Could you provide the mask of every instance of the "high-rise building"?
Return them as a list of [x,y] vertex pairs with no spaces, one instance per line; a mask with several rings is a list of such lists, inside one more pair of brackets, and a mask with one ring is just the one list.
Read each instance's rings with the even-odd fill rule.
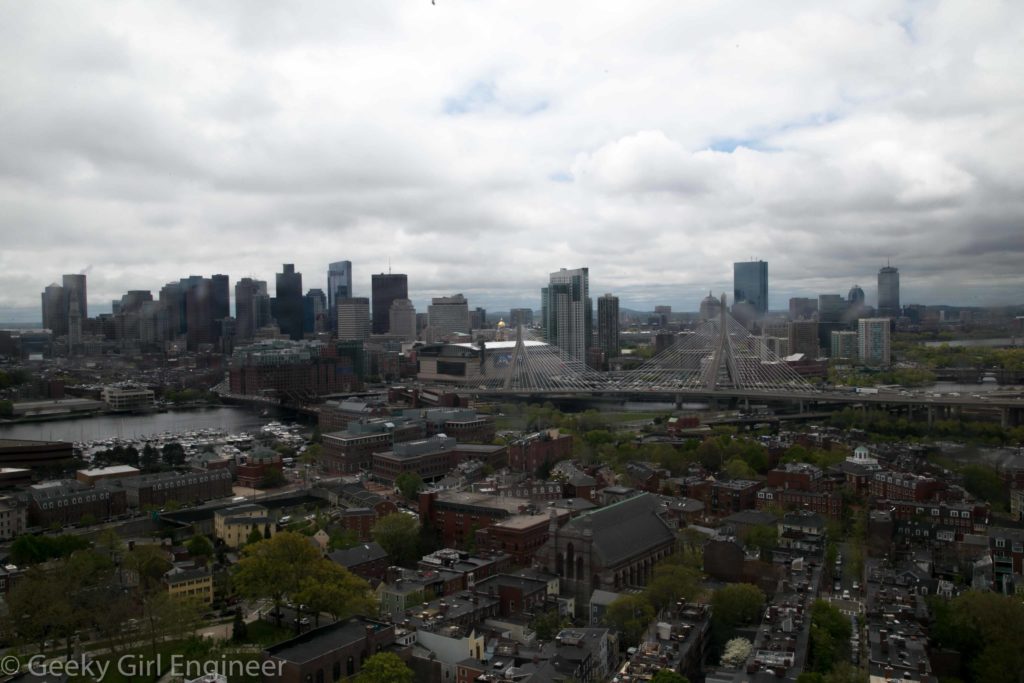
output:
[[210,277],[211,283],[211,293],[212,297],[211,304],[213,320],[218,321],[230,317],[230,291],[229,276],[222,274],[215,274]]
[[82,343],[82,317],[79,312],[79,303],[77,298],[72,298],[70,304],[70,309],[68,317],[68,342],[69,352],[74,352],[79,349]]
[[817,312],[818,303],[816,299],[803,297],[794,297],[789,299],[789,311],[791,320],[809,320],[813,318]]
[[847,303],[853,306],[863,307],[865,300],[865,294],[863,290],[860,286],[855,284],[848,292]]
[[808,358],[813,359],[819,356],[819,341],[818,322],[811,320],[792,321],[789,325],[789,350],[791,354],[802,353]]
[[863,318],[858,321],[858,358],[861,363],[871,366],[888,366],[890,362],[891,349],[890,334],[890,318]]
[[887,265],[879,270],[878,277],[878,315],[895,318],[900,316],[900,282],[898,269]]
[[858,358],[858,333],[851,331],[831,331],[831,358],[854,361]]
[[766,315],[768,308],[768,265],[766,261],[734,262],[734,303],[745,301],[751,304],[760,316]]
[[818,320],[821,322],[841,322],[847,307],[847,303],[840,294],[821,294],[818,298]]
[[472,311],[470,313],[470,329],[483,329],[487,328],[487,313],[485,308],[477,307]]
[[352,285],[352,265],[350,261],[337,261],[329,264],[327,278],[327,303],[330,319],[330,330],[336,330],[337,302],[341,299],[350,298],[354,296]]
[[195,352],[201,344],[208,344],[218,346],[221,328],[215,317],[214,295],[213,291],[214,287],[212,278],[204,278],[200,276],[191,276],[180,281],[184,290],[186,333],[186,340],[188,349]]
[[401,337],[404,341],[410,341],[415,340],[417,336],[416,321],[416,311],[411,301],[407,299],[396,299],[392,303],[389,313],[389,322],[390,334]]
[[54,336],[62,336],[67,334],[68,324],[68,316],[65,310],[65,295],[64,288],[54,283],[45,288],[41,296],[42,312],[42,323],[44,328],[51,330]]
[[672,309],[671,305],[655,305],[654,312],[655,316],[658,320],[658,325],[663,328],[667,327],[671,321]]
[[87,293],[86,274],[64,274],[62,278],[65,300],[64,310],[66,316],[70,314],[70,303],[73,299],[78,302],[78,312],[81,319],[84,320],[88,318]]
[[514,308],[510,310],[509,327],[515,330],[518,325],[522,325],[525,327],[532,325],[534,316],[533,309],[527,308]]
[[236,321],[235,328],[237,340],[248,340],[253,338],[258,327],[257,321],[256,298],[260,292],[260,282],[250,278],[242,278],[235,285],[235,317]]
[[337,314],[338,326],[337,335],[339,341],[364,340],[370,336],[370,300],[365,297],[358,297],[337,300]]
[[450,297],[439,297],[433,298],[431,303],[428,307],[429,327],[431,340],[438,340],[453,333],[470,334],[470,322],[467,299],[460,293]]
[[619,332],[619,298],[607,293],[597,299],[597,312],[598,346],[605,355],[606,360],[620,356],[621,350]]
[[326,313],[327,301],[325,293],[319,288],[308,289],[306,294],[303,298],[303,332],[309,334],[323,332],[326,328],[327,322],[326,318],[328,317]]
[[276,288],[272,311],[281,332],[288,335],[292,340],[301,340],[303,336],[303,309],[302,274],[295,271],[294,264],[283,264],[283,272],[276,274]]
[[408,299],[408,282],[407,275],[403,274],[382,273],[371,275],[372,317],[372,333],[377,334],[387,334],[390,321],[389,313],[392,302],[397,299]]
[[586,362],[588,349],[592,344],[592,301],[589,296],[589,278],[588,267],[569,270],[563,268],[556,272],[550,274],[549,287],[542,289],[543,307],[545,314],[545,334],[548,342],[557,346],[570,357]]

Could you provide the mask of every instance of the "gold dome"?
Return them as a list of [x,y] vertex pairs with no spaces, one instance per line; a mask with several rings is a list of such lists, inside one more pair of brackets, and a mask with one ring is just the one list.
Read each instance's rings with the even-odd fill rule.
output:
[[499,329],[503,329],[507,326],[503,319],[499,319],[499,321],[497,324],[497,328]]

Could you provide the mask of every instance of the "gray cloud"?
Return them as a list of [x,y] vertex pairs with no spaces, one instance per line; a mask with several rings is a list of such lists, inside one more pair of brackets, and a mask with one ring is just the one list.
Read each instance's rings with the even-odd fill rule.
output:
[[730,289],[732,261],[753,257],[770,261],[772,307],[783,307],[789,295],[844,292],[858,282],[873,300],[876,269],[888,258],[900,267],[905,300],[975,304],[1021,302],[1024,284],[1019,264],[1024,253],[1024,56],[1024,8],[1015,3],[927,4],[889,0],[845,4],[842,13],[810,0],[780,8],[769,3],[618,3],[514,1],[279,5],[238,1],[219,3],[177,2],[77,4],[38,1],[8,6],[0,28],[0,311],[32,311],[45,284],[91,264],[89,295],[98,303],[192,273],[224,272],[270,280],[283,262],[295,262],[308,287],[322,286],[328,261],[353,260],[357,290],[367,294],[370,274],[387,268],[409,273],[414,300],[460,291],[484,307],[535,305],[549,271],[589,265],[594,293],[617,292],[626,306],[694,308],[709,288]]

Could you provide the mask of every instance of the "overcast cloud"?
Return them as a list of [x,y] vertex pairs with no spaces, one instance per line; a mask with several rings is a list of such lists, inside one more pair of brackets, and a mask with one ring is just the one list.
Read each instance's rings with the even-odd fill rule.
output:
[[558,267],[590,267],[592,293],[617,292],[624,307],[693,310],[709,289],[731,291],[732,261],[755,257],[769,261],[771,308],[784,308],[789,296],[842,293],[858,282],[874,304],[876,271],[888,258],[901,269],[904,303],[1022,304],[1024,287],[1024,3],[1013,1],[730,2],[721,0],[618,1],[418,0],[360,2],[31,2],[0,3],[0,319],[39,319],[39,292],[63,273],[88,270],[91,313],[129,289],[152,289],[189,274],[255,276],[272,284],[282,262],[295,263],[307,287],[324,287],[328,261],[352,260],[357,295],[368,295],[371,272],[406,272],[419,310],[429,297],[460,292],[484,307],[539,306],[539,289]]

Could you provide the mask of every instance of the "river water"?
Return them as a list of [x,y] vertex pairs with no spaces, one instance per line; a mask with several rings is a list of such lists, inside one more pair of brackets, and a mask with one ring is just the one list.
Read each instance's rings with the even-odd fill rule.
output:
[[271,421],[272,417],[262,417],[252,410],[231,406],[219,406],[214,408],[173,411],[144,414],[109,415],[7,425],[0,425],[0,439],[54,440],[75,442],[105,440],[116,438],[130,439],[159,434],[163,432],[181,433],[203,429],[218,429],[228,433],[253,432]]

